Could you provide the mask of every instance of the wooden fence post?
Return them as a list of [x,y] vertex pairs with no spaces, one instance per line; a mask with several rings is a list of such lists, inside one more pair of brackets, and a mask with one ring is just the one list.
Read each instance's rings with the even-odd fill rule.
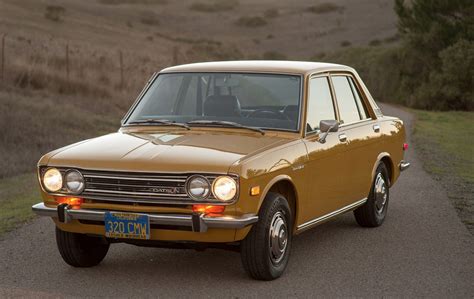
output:
[[4,79],[5,77],[4,73],[5,65],[5,39],[7,34],[4,34],[2,37],[2,45],[1,62],[1,78],[2,82],[6,79]]
[[123,69],[123,55],[121,50],[119,50],[119,55],[120,71],[120,89],[122,90],[124,86],[124,82]]

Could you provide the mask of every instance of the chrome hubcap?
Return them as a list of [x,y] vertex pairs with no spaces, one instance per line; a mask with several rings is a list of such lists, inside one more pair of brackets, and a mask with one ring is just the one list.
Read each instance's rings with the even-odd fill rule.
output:
[[286,221],[284,216],[281,212],[277,212],[273,217],[270,225],[269,232],[269,246],[271,261],[276,264],[280,262],[284,257],[287,246],[288,239],[288,235]]
[[375,181],[374,191],[375,201],[375,205],[376,213],[378,214],[382,214],[384,210],[384,208],[387,202],[388,197],[386,184],[383,176],[380,172],[378,174]]

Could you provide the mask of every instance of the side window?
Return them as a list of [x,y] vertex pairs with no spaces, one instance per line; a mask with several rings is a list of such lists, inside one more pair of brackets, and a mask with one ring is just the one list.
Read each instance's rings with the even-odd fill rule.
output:
[[336,119],[333,102],[330,90],[328,78],[326,77],[318,77],[310,80],[309,93],[307,116],[307,132],[313,131],[319,129],[319,124],[321,120],[334,120]]
[[334,87],[340,115],[342,123],[350,123],[358,121],[362,119],[355,99],[354,94],[349,82],[349,78],[346,76],[332,76],[332,80]]
[[351,86],[352,91],[355,98],[358,109],[361,119],[365,119],[369,118],[369,115],[367,109],[362,100],[362,98],[354,82],[353,78],[349,77],[348,78],[349,82]]

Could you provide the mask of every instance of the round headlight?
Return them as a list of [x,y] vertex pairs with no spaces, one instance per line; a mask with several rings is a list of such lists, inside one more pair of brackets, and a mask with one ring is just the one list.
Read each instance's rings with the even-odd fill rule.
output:
[[65,175],[65,183],[67,190],[71,193],[78,194],[82,192],[84,190],[85,184],[84,178],[80,172],[76,170],[69,170]]
[[188,179],[186,186],[186,190],[188,195],[193,199],[198,200],[202,200],[208,197],[208,196],[210,192],[210,185],[208,181],[205,177],[196,175],[198,176],[193,176]]
[[63,180],[62,175],[58,169],[54,168],[50,168],[44,173],[43,178],[43,184],[45,188],[49,191],[54,192],[58,191],[62,188],[63,184]]
[[213,193],[216,198],[222,201],[227,201],[232,200],[235,196],[237,192],[237,184],[235,180],[230,177],[226,176],[221,176],[216,179],[213,184]]

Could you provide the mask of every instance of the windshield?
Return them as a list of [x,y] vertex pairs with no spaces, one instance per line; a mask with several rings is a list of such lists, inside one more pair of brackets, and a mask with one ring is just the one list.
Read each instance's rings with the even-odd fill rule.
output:
[[207,122],[197,122],[199,121],[220,121],[233,122],[243,126],[267,129],[298,131],[301,91],[301,77],[292,75],[257,74],[237,73],[170,73],[159,75],[144,95],[127,120],[127,124],[153,120],[163,120],[179,123],[188,123],[192,126],[201,126]]

